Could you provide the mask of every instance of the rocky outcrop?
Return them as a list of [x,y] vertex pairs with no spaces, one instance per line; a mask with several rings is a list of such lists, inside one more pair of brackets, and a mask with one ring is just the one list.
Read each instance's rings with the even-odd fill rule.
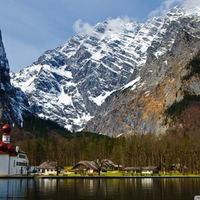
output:
[[30,112],[28,101],[28,100],[25,95],[20,88],[16,88],[11,85],[10,80],[9,70],[9,65],[2,40],[1,30],[0,32],[0,119],[8,121],[10,123],[16,123],[21,124],[23,121],[23,114],[25,115],[26,112]]
[[[200,93],[200,79],[198,71],[192,70],[192,60],[196,59],[200,54],[200,28],[199,30],[200,22],[200,18],[196,16],[192,18],[188,18],[186,24],[186,19],[182,19],[185,21],[185,25],[178,32],[169,50],[158,58],[155,58],[155,54],[162,47],[163,41],[153,52],[152,47],[149,51],[147,62],[144,67],[140,72],[140,80],[136,83],[130,84],[128,88],[122,88],[110,96],[105,102],[94,118],[88,124],[85,129],[87,131],[91,131],[112,136],[117,136],[123,134],[137,134],[148,133],[161,134],[172,128],[172,116],[166,116],[166,110],[176,102],[179,102],[183,100],[186,94],[194,95],[198,96]],[[199,105],[195,103],[197,110],[199,109]],[[196,63],[200,63],[199,59]]]
[[[112,136],[116,136],[120,134],[129,134],[153,132],[157,134],[165,132],[169,127],[169,123],[166,123],[166,110],[176,102],[182,101],[186,93],[198,95],[199,91],[199,78],[197,74],[188,67],[191,60],[198,54],[199,36],[199,15],[194,13],[189,13],[183,8],[175,7],[163,18],[153,18],[142,24],[135,22],[122,23],[118,18],[118,26],[113,26],[113,22],[108,21],[97,24],[94,28],[93,32],[71,37],[64,45],[53,50],[46,51],[36,62],[12,76],[12,83],[23,90],[27,96],[32,111],[40,117],[50,119],[71,130],[78,130],[84,127],[86,131],[96,132]],[[190,78],[183,78],[190,76]]]
[[33,65],[23,69],[12,77],[12,83],[16,86],[21,88],[26,94],[33,111],[40,117],[50,119],[71,130],[77,130],[84,127],[88,121],[94,116],[104,100],[113,91],[121,87],[132,79],[133,73],[137,73],[138,69],[145,63],[146,57],[146,50],[158,32],[163,22],[161,18],[154,18],[143,24],[135,23],[123,23],[119,30],[112,26],[112,22],[107,21],[96,25],[92,33],[72,37],[62,46],[53,50],[46,51]]

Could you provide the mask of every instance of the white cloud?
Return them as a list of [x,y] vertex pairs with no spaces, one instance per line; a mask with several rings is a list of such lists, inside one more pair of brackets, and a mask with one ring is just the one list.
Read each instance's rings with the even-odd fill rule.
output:
[[186,10],[193,10],[196,8],[194,7],[199,7],[200,9],[200,1],[198,0],[187,0],[189,1],[185,1],[185,3],[183,5]]
[[[125,16],[126,17],[118,17],[114,19],[110,18],[106,18],[108,19],[106,20],[108,24],[106,28],[108,30],[112,30],[112,32],[119,32],[123,30],[124,30],[124,28],[129,21],[130,23],[130,21],[129,17]],[[89,34],[93,32],[94,28],[93,26],[92,26],[88,23],[84,22],[80,19],[78,20],[77,20],[73,26],[74,32],[78,34],[85,33],[89,33]]]
[[192,4],[198,6],[200,6],[200,1],[198,0],[189,0],[185,2],[191,5]]
[[[162,2],[161,6],[155,10],[151,11],[148,16],[150,18],[156,16],[162,16],[166,14],[172,7],[178,4],[179,5],[180,5],[186,1],[184,0],[164,0],[166,1]],[[198,0],[189,0],[192,1],[200,1]]]
[[80,19],[78,20],[77,20],[73,26],[74,32],[78,34],[86,32],[87,33],[91,33],[93,30],[93,26],[92,26],[88,23],[84,22]]
[[107,20],[108,24],[107,28],[112,30],[112,31],[116,32],[124,30],[124,27],[129,21],[130,23],[130,19],[126,16],[121,18],[119,17],[118,17],[115,19],[108,18]]

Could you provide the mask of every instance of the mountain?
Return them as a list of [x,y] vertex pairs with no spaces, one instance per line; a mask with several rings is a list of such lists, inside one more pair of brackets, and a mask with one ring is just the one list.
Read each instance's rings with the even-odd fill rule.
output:
[[31,65],[25,68],[18,73],[12,75],[12,83],[15,87],[19,87],[25,92],[32,110],[35,113],[40,117],[50,119],[71,130],[77,130],[85,127],[85,130],[110,135],[128,134],[152,132],[158,133],[165,131],[169,128],[169,123],[165,124],[164,121],[167,109],[176,102],[183,100],[186,93],[198,95],[199,91],[198,84],[198,77],[195,72],[187,81],[182,77],[191,73],[188,63],[198,54],[199,34],[199,12],[199,8],[191,9],[189,13],[185,8],[175,7],[164,17],[157,17],[150,19],[145,23],[129,22],[124,23],[122,19],[110,20],[98,24],[94,27],[93,31],[72,37],[62,46],[52,50],[48,50]]
[[163,21],[159,18],[153,18],[144,24],[134,23],[123,24],[119,19],[121,26],[116,28],[112,23],[106,21],[95,26],[93,32],[71,37],[64,45],[53,50],[48,50],[35,62],[30,66],[25,68],[16,74],[12,75],[12,84],[17,87],[20,87],[26,94],[33,111],[41,117],[50,119],[62,125],[71,130],[77,130],[85,126],[88,120],[92,118],[106,97],[112,92],[127,83],[133,77],[133,72],[145,63],[146,55],[146,51],[155,36],[159,31]]
[[94,118],[86,125],[85,130],[88,130],[112,136],[118,136],[122,134],[130,134],[153,133],[158,135],[170,131],[176,133],[199,132],[200,122],[200,49],[200,17],[195,14],[188,15],[185,13],[180,17],[174,17],[174,13],[182,11],[178,8],[174,8],[167,16],[163,25],[164,29],[162,39],[155,39],[147,51],[147,57],[146,62],[140,71],[137,78],[128,84],[116,91],[108,97]]
[[23,123],[23,114],[24,116],[28,113],[32,113],[32,112],[29,107],[28,100],[25,95],[23,91],[19,88],[15,88],[15,87],[11,85],[10,80],[9,69],[10,71],[8,60],[7,58],[2,40],[2,35],[0,30],[0,119],[2,120],[6,120],[7,122],[20,124]]

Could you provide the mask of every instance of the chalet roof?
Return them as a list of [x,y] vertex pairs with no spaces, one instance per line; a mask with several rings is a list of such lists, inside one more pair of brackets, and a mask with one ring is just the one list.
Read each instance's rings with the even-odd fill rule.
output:
[[127,167],[123,169],[126,171],[140,171],[138,170],[142,171],[153,170],[157,170],[160,168],[157,166],[143,166],[141,167]]
[[38,169],[55,169],[56,167],[56,162],[54,161],[46,161],[44,162],[38,166]]
[[81,161],[77,163],[72,169],[75,169],[82,165],[86,167],[87,168],[95,170],[98,170],[98,167],[94,161]]
[[111,160],[105,159],[104,159],[100,161],[98,161],[98,159],[94,161],[80,161],[71,169],[76,169],[80,167],[78,166],[85,166],[85,168],[91,169],[95,171],[99,170],[98,169],[99,164],[103,165],[102,166],[102,169],[109,167],[114,167],[118,166],[114,164]]
[[159,168],[158,166],[144,166],[143,165],[142,170],[155,170]]
[[119,167],[117,166],[123,167],[121,165],[117,165],[112,162],[111,160],[105,159],[104,158],[103,165],[103,166],[108,167]]
[[141,167],[125,167],[124,170],[127,171],[134,171],[141,170]]

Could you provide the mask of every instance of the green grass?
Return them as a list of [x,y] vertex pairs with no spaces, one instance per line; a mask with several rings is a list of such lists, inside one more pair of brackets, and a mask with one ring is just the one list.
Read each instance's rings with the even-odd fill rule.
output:
[[[141,176],[140,173],[134,173],[128,172],[126,173],[123,171],[114,170],[116,171],[112,171],[102,172],[101,171],[100,176],[105,177],[115,177],[132,176]],[[167,172],[159,171],[159,174],[154,174],[153,176],[162,176],[160,177],[168,176],[187,176],[194,177],[199,176],[199,174],[185,173],[184,174],[179,172]],[[65,172],[65,176],[67,173],[67,176],[72,177],[89,176],[88,174],[84,175],[82,173],[82,175],[78,173],[76,175],[74,172],[70,171],[72,167],[73,166],[68,166],[64,168]],[[92,176],[98,176],[98,173],[96,172],[92,174],[89,175]],[[63,174],[59,174],[59,176],[64,176]],[[150,176],[152,175],[142,175],[142,176],[146,176]]]
[[106,171],[108,172],[103,172],[100,174],[107,176],[123,176],[123,172],[119,171]]

